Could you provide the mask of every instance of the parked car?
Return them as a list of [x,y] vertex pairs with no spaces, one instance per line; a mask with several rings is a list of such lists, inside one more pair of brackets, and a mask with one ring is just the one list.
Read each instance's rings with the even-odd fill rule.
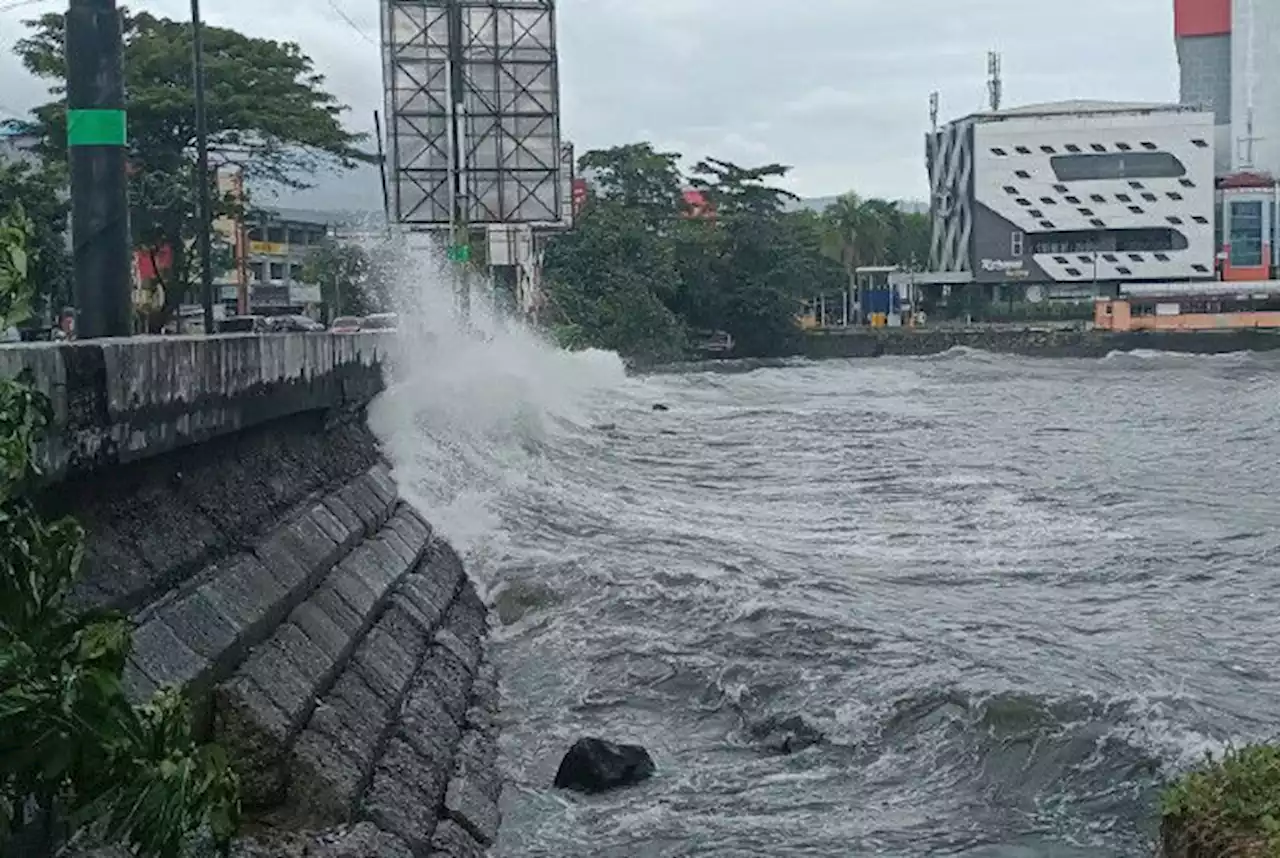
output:
[[334,319],[331,323],[329,330],[333,333],[355,333],[361,331],[361,318],[350,316],[343,316]]
[[221,321],[218,325],[218,333],[246,333],[259,334],[272,332],[272,323],[268,318],[258,315],[231,316]]
[[374,314],[364,317],[360,322],[360,329],[366,331],[395,331],[398,327],[398,315],[394,313],[384,313],[380,314]]
[[324,326],[308,317],[303,315],[272,316],[269,321],[272,332],[281,333],[315,332],[324,330]]

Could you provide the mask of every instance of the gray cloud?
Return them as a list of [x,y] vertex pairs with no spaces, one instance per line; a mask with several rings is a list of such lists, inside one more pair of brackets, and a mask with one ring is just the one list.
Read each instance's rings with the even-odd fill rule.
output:
[[[929,92],[939,90],[944,119],[979,109],[983,104],[986,50],[1003,51],[1008,105],[1075,97],[1175,100],[1177,87],[1170,0],[746,0],[561,0],[558,9],[562,73],[564,129],[581,149],[645,139],[695,158],[710,155],[749,163],[775,160],[794,166],[790,185],[802,195],[823,195],[856,189],[865,194],[917,198],[927,195],[922,152]],[[207,3],[209,21],[257,35],[297,41],[315,60],[335,94],[353,107],[349,123],[366,130],[381,100],[375,0],[220,0]],[[42,98],[40,85],[26,77],[6,50],[0,61],[0,113],[25,110]],[[0,14],[0,46],[8,46],[22,34],[18,21],[34,12],[65,8],[65,0],[49,0]],[[185,0],[154,0],[133,4],[171,17],[185,14]],[[372,205],[377,199],[366,176],[349,193]],[[334,5],[355,24],[344,23]]]

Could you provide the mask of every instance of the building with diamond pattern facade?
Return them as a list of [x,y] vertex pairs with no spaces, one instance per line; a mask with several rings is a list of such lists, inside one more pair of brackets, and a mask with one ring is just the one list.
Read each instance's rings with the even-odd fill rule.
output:
[[926,138],[933,224],[932,271],[968,273],[974,282],[988,284],[1088,284],[1205,279],[1214,277],[1215,117],[1211,111],[1177,105],[1073,101],[976,114],[951,122]]

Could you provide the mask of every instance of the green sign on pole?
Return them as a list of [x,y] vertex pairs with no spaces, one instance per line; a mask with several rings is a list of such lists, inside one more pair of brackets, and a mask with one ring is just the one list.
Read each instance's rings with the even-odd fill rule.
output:
[[471,249],[469,245],[464,244],[450,246],[447,252],[448,259],[454,262],[463,263],[469,262],[471,258]]

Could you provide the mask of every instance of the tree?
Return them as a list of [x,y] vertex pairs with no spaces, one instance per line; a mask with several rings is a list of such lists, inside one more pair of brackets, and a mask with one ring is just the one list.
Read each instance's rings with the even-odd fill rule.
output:
[[69,203],[66,191],[65,171],[53,165],[44,166],[18,162],[0,166],[0,201],[19,204],[30,223],[29,259],[30,279],[34,285],[33,312],[56,311],[71,301],[70,262],[66,239],[68,226]]
[[388,303],[382,289],[377,288],[380,284],[372,257],[361,244],[328,238],[312,250],[301,274],[301,281],[320,285],[323,302],[328,310],[330,321],[339,316],[362,316],[384,310]]
[[[211,148],[221,160],[243,167],[247,180],[301,188],[324,166],[344,169],[372,159],[357,147],[364,137],[344,130],[340,120],[346,108],[324,89],[325,80],[297,44],[249,37],[227,28],[205,27],[208,126]],[[171,248],[174,263],[165,284],[165,319],[189,294],[193,272],[187,244],[196,237],[195,115],[191,65],[192,33],[190,24],[126,10],[122,15],[127,101],[130,134],[131,212],[135,243],[142,248]],[[42,136],[44,153],[58,161],[66,160],[65,52],[65,16],[49,14],[27,23],[32,32],[15,47],[27,70],[50,83],[55,100],[36,109],[34,127]],[[232,200],[214,195],[220,214],[234,209]]]
[[550,284],[551,323],[564,334],[567,346],[589,345],[613,350],[627,356],[650,360],[673,359],[682,355],[686,337],[682,323],[663,301],[677,285],[677,275],[670,244],[646,222],[658,209],[632,208],[619,201],[603,200],[590,206],[581,216],[575,230],[551,243],[544,259],[544,275]]
[[744,168],[733,163],[708,157],[694,167],[693,187],[704,192],[719,218],[731,218],[744,215],[769,216],[780,214],[787,202],[800,199],[794,193],[765,184],[768,180],[785,178],[791,169],[778,163],[752,168]]
[[600,150],[588,151],[579,160],[579,169],[583,174],[591,173],[603,200],[620,204],[641,214],[646,223],[655,227],[668,222],[683,209],[683,200],[678,153],[657,152],[650,143],[640,143]]

